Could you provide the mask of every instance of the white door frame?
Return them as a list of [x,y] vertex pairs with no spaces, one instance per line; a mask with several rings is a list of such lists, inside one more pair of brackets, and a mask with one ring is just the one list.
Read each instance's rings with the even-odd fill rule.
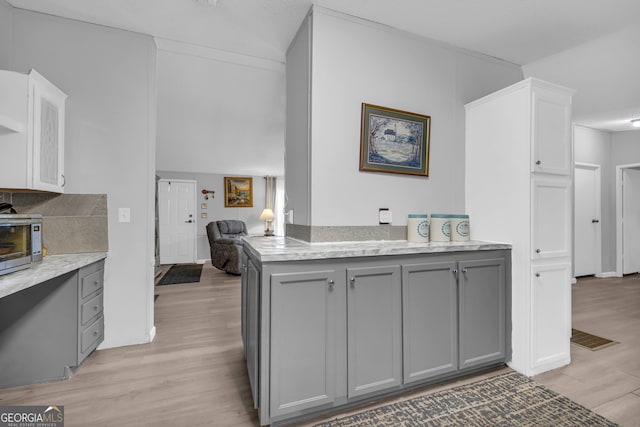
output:
[[[602,204],[601,195],[601,166],[597,164],[593,164],[578,162],[575,163],[575,168],[587,169],[594,170],[595,174],[595,180],[596,216],[599,221],[596,228],[595,255],[596,258],[595,263],[595,277],[602,277],[602,221],[601,202]],[[576,208],[574,205],[574,230],[575,228],[575,216]],[[573,254],[573,264],[575,265],[575,248]],[[574,204],[575,202],[575,186],[574,188]],[[575,175],[574,177],[574,187],[575,185]],[[574,278],[575,276],[575,267],[574,268]]]
[[[195,264],[197,260],[197,219],[195,215],[197,204],[197,196],[196,191],[197,185],[197,181],[193,180],[181,179],[161,178],[157,183],[164,182],[169,182],[192,183],[194,188],[193,197],[194,214],[193,221],[194,224],[193,229],[193,234],[192,238],[193,246],[193,259],[190,261]],[[162,253],[159,254],[162,260]]]
[[635,163],[616,166],[616,277],[623,277],[623,241],[622,218],[622,203],[623,193],[622,178],[624,169],[636,169],[640,167],[640,163]]

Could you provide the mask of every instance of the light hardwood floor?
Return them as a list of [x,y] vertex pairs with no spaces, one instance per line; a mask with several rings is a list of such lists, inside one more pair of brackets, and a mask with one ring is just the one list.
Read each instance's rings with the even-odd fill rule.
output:
[[[251,400],[240,338],[240,278],[222,273],[206,263],[200,283],[160,286],[155,287],[159,297],[155,304],[157,335],[153,343],[142,345],[96,351],[80,367],[73,379],[0,390],[0,406],[15,405],[64,405],[66,426],[256,426],[258,422]],[[538,381],[625,426],[640,426],[640,276],[621,279],[581,280],[574,287],[574,328],[620,341],[618,345],[594,352],[571,345],[573,361],[572,365],[535,377]],[[429,393],[503,372],[509,368],[502,369],[434,386],[370,406],[378,405],[420,394]]]

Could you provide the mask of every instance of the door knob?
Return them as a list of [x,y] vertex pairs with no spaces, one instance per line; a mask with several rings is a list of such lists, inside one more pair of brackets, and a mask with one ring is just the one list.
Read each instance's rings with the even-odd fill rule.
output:
[[595,224],[595,223],[599,223],[600,221],[597,219],[592,219],[592,221],[591,222]]

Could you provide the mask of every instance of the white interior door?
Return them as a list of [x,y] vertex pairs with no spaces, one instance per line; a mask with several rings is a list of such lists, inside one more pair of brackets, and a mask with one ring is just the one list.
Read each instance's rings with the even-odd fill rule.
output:
[[158,183],[158,189],[160,252],[160,264],[191,263],[195,262],[196,225],[195,212],[196,196],[195,192],[196,182],[187,180],[173,180],[161,179]]
[[598,239],[601,228],[600,217],[600,205],[599,166],[575,165],[575,208],[574,213],[575,217],[574,226],[574,276],[582,276],[600,273],[601,265],[598,261],[600,256],[600,239]]
[[622,227],[623,261],[623,274],[635,273],[640,271],[640,170],[634,169],[623,169],[622,174]]

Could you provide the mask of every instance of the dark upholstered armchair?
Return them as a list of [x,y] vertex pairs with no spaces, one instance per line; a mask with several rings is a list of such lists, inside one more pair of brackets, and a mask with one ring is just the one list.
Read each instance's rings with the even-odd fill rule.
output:
[[213,266],[228,273],[239,275],[241,272],[241,256],[243,248],[243,241],[241,237],[248,234],[246,225],[243,221],[237,220],[221,220],[210,222],[206,227],[207,234],[210,246],[211,258]]

